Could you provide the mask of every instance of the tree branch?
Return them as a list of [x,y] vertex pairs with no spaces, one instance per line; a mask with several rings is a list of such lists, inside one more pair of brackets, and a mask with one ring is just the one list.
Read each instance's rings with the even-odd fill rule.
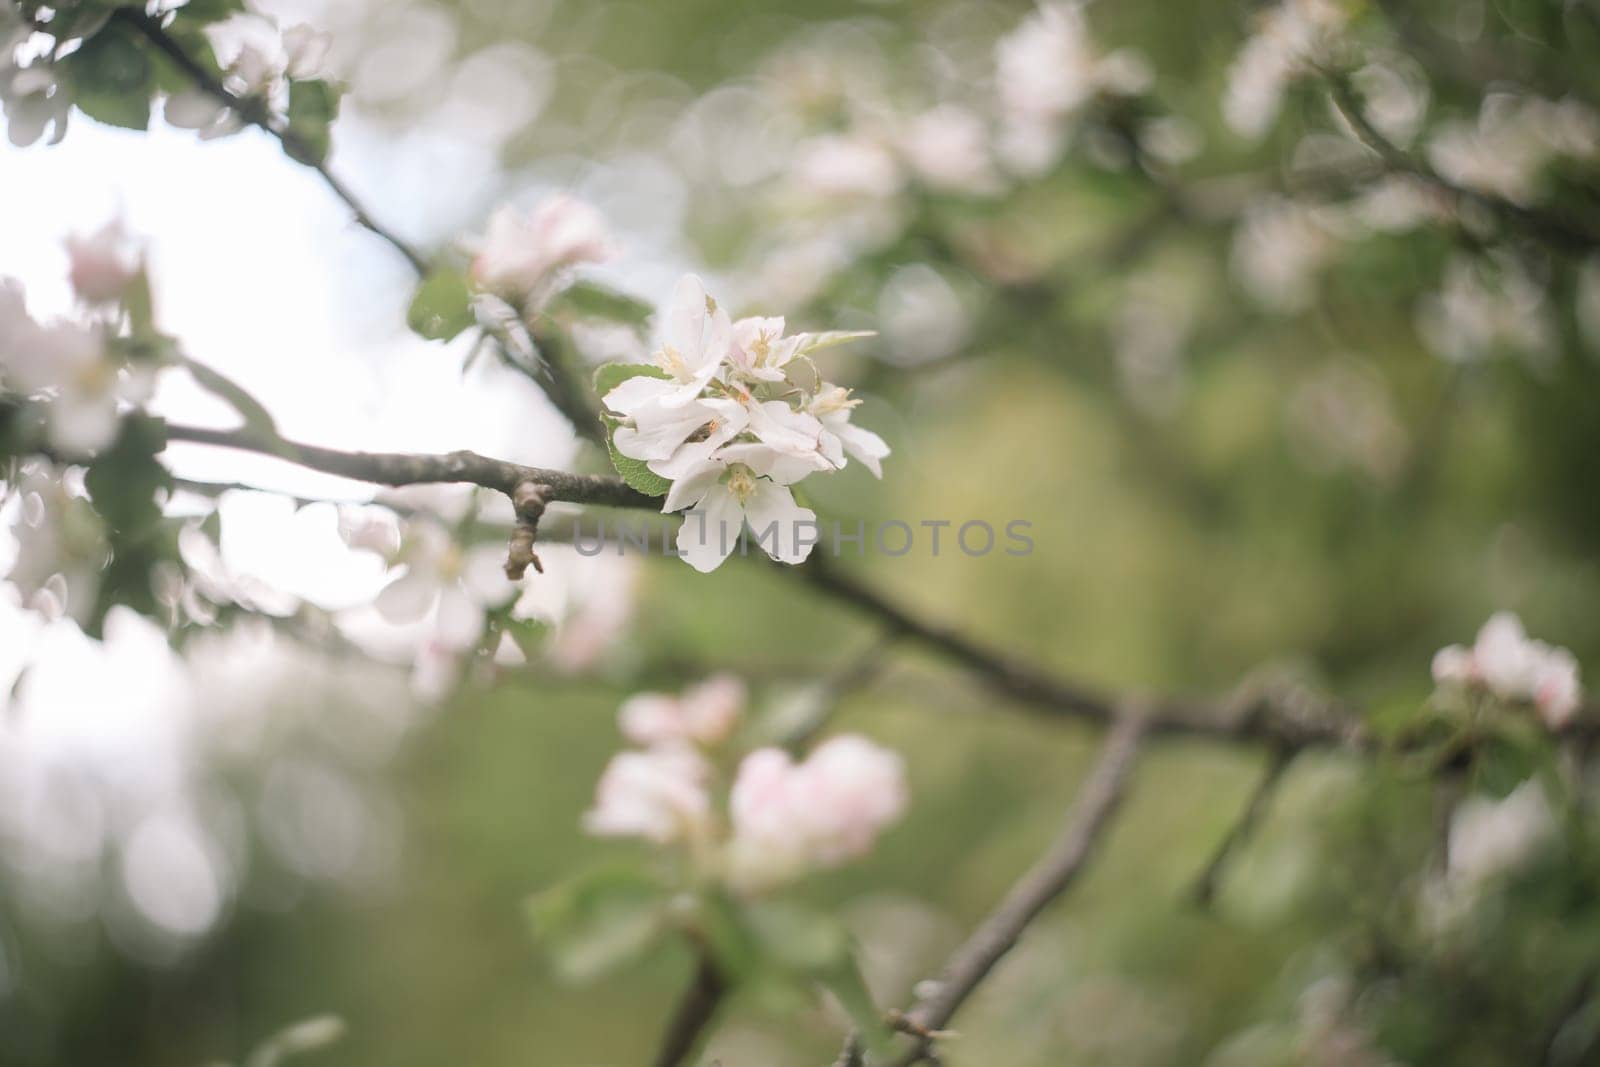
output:
[[548,489],[548,500],[604,506],[658,510],[661,501],[637,492],[617,477],[575,473],[525,466],[463,450],[444,454],[349,452],[298,443],[280,438],[266,438],[237,430],[218,430],[168,424],[168,442],[185,442],[227,448],[274,457],[306,468],[359,481],[394,487],[438,483],[470,483],[511,496],[520,484],[531,483]]
[[1214,901],[1223,871],[1238,847],[1249,839],[1264,816],[1268,803],[1297,754],[1296,749],[1276,748],[1268,755],[1268,762],[1239,816],[1226,832],[1190,890],[1190,897],[1199,908],[1209,908]]
[[726,983],[707,953],[702,951],[698,957],[694,976],[674,1011],[652,1063],[654,1067],[678,1067],[691,1055],[712,1021],[727,992]]
[[[956,629],[921,619],[839,570],[815,552],[798,570],[820,591],[882,621],[887,631],[917,642],[978,674],[994,689],[1048,714],[1069,716],[1103,724],[1116,720],[1119,702],[1116,696],[1058,678],[1031,664],[979,644]],[[1267,741],[1288,748],[1323,746],[1364,747],[1371,743],[1353,712],[1334,702],[1291,698],[1281,693],[1261,692],[1240,709],[1231,703],[1175,699],[1153,701],[1147,726],[1153,732]]]
[[378,223],[364,204],[293,131],[281,126],[262,101],[237,95],[227,88],[219,79],[193,59],[179,42],[166,32],[161,17],[148,14],[140,7],[116,7],[110,16],[141,36],[154,48],[165,56],[202,91],[235,113],[243,121],[262,130],[278,141],[290,157],[315,171],[327,186],[352,212],[357,223],[387,243],[403,256],[418,275],[425,274],[428,268],[427,260],[407,242]]
[[1369,120],[1348,78],[1339,72],[1325,71],[1324,75],[1335,107],[1364,145],[1377,155],[1391,170],[1415,177],[1458,203],[1470,203],[1523,230],[1551,247],[1576,255],[1586,255],[1600,248],[1600,235],[1574,220],[1522,205],[1456,183],[1439,174],[1424,162],[1393,143]]
[[927,1058],[934,1032],[944,1027],[1000,960],[1015,946],[1030,923],[1067,890],[1083,869],[1120,805],[1148,724],[1142,709],[1131,707],[1119,712],[1092,770],[1079,791],[1061,833],[1043,856],[1016,882],[999,905],[949,958],[930,995],[922,998],[904,1015],[903,1028],[918,1034],[916,1046],[898,1062],[906,1066]]

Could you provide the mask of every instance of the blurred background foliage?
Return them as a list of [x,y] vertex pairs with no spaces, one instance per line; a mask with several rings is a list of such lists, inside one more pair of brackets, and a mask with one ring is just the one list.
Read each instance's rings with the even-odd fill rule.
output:
[[[1590,665],[1600,664],[1600,361],[1574,310],[1580,266],[1516,236],[1438,226],[1342,244],[1297,307],[1265,307],[1231,269],[1240,215],[1281,195],[1316,195],[1312,160],[1334,123],[1322,88],[1293,88],[1282,121],[1258,144],[1230,132],[1219,111],[1227,67],[1254,26],[1252,7],[1126,0],[1089,9],[1097,41],[1141,50],[1156,75],[1150,97],[1110,104],[1103,130],[1123,129],[1150,100],[1186,121],[1202,147],[1168,175],[1196,198],[1176,207],[1167,183],[1139,176],[1126,147],[1085,136],[1049,176],[994,201],[917,193],[909,224],[869,242],[803,302],[802,325],[880,328],[872,353],[831,359],[830,369],[871,397],[869,423],[896,448],[881,486],[853,469],[814,493],[826,517],[1029,520],[1037,549],[1029,556],[875,558],[860,565],[871,581],[930,618],[952,620],[995,645],[1110,689],[1219,695],[1264,672],[1328,690],[1395,722],[1418,715],[1429,694],[1428,658],[1504,607]],[[672,949],[582,989],[557,983],[529,945],[526,897],[618,849],[582,836],[578,819],[617,740],[613,713],[633,678],[675,680],[716,665],[747,673],[762,707],[792,691],[794,672],[832,667],[873,644],[872,627],[762,566],[734,563],[711,577],[652,562],[626,643],[594,678],[526,667],[468,687],[369,773],[395,828],[394,859],[376,883],[286,890],[258,865],[227,924],[181,957],[158,962],[95,937],[32,953],[29,915],[12,914],[6,954],[35,961],[0,1012],[0,1063],[186,1065],[236,1057],[291,1019],[333,1012],[349,1033],[315,1062],[363,1065],[644,1063],[690,962]],[[1591,828],[1572,827],[1556,857],[1524,869],[1462,929],[1428,938],[1413,911],[1436,854],[1440,793],[1417,768],[1332,755],[1303,756],[1205,909],[1190,888],[1265,764],[1263,752],[1171,740],[1152,756],[1102,858],[962,1015],[947,1064],[1581,1063],[1595,1051],[1596,1009],[1557,1042],[1557,1028],[1600,960],[1600,865]],[[471,219],[501,195],[560,185],[594,196],[638,242],[746,281],[762,256],[824,224],[776,207],[769,190],[800,127],[770,114],[759,90],[799,55],[826,56],[816,129],[839,121],[827,108],[860,92],[916,109],[991,83],[993,42],[1029,14],[1026,3],[539,0],[408,1],[306,8],[329,30],[352,89],[346,111],[381,141],[439,122],[483,129],[503,167],[498,189],[460,210]],[[1093,750],[1089,729],[1026,715],[930,657],[895,648],[874,680],[843,698],[836,719],[905,753],[916,801],[869,862],[815,879],[806,892],[847,916],[882,1004],[901,1004],[1050,839]],[[1427,73],[1429,122],[1476,116],[1485,88],[1512,84],[1600,100],[1600,12],[1584,0],[1441,1],[1369,8]],[[1417,310],[1456,258],[1490,244],[1525,255],[1549,290],[1554,336],[1541,354],[1447,361],[1424,341]],[[703,1061],[773,1066],[829,1063],[844,1023],[823,1009],[735,999]],[[930,292],[950,316],[900,329],[886,321],[908,291]],[[1562,176],[1579,211],[1594,212],[1592,170]],[[412,219],[412,230],[442,240],[453,220]],[[752,308],[777,297],[734,281]]]

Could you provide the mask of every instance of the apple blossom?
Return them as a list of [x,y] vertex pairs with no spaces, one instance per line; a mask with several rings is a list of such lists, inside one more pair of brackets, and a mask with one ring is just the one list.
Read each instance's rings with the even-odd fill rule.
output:
[[710,771],[704,759],[689,748],[665,747],[644,751],[625,751],[614,756],[600,778],[593,807],[584,815],[583,826],[589,833],[599,836],[641,837],[661,845],[701,838],[708,829],[712,810],[706,784]]
[[118,303],[143,269],[142,255],[132,242],[121,219],[113,219],[88,236],[69,236],[65,242],[69,259],[69,279],[79,299],[89,306]]
[[816,513],[795,503],[789,486],[813,470],[800,461],[785,457],[762,445],[734,445],[684,470],[669,491],[663,511],[688,509],[677,535],[676,547],[689,564],[704,573],[714,570],[732,553],[747,521],[762,548],[775,560],[792,564],[805,560],[815,543],[801,540],[802,528],[815,529]]
[[[619,455],[644,462],[649,471],[668,482],[663,512],[689,510],[678,536],[679,553],[700,571],[713,570],[733,551],[747,520],[770,556],[792,564],[806,558],[812,545],[801,538],[801,529],[816,522],[814,513],[796,504],[788,487],[813,473],[840,469],[852,455],[881,477],[881,461],[890,451],[880,437],[850,424],[855,402],[846,390],[822,381],[807,356],[817,350],[867,335],[848,331],[788,334],[783,317],[747,317],[734,322],[706,296],[701,280],[690,274],[679,281],[666,316],[666,335],[655,357],[662,375],[637,373],[607,391],[602,402],[616,417],[610,441]],[[796,364],[812,373],[790,377]]]
[[543,200],[528,216],[506,204],[492,214],[485,237],[479,242],[469,272],[476,284],[521,306],[540,296],[557,272],[581,263],[603,261],[613,255],[613,244],[603,216],[590,204],[569,195],[559,194]]
[[733,836],[729,846],[727,878],[738,889],[758,892],[789,880],[809,868],[832,868],[868,852],[883,829],[900,818],[908,801],[903,762],[899,756],[857,735],[842,735],[826,741],[798,763],[788,753],[772,747],[751,752],[741,763],[728,799]]
[[21,286],[10,279],[0,280],[0,376],[9,388],[41,402],[50,444],[64,453],[78,455],[95,452],[112,442],[118,430],[121,404],[146,400],[153,384],[148,368],[124,368],[108,347],[100,326],[67,321],[39,324],[28,315]]
[[1578,663],[1570,651],[1529,638],[1516,614],[1499,611],[1483,625],[1471,649],[1456,645],[1439,650],[1432,661],[1432,674],[1437,685],[1450,688],[1480,688],[1509,703],[1531,705],[1548,728],[1558,730],[1570,723],[1582,705]]
[[1230,128],[1249,139],[1260,139],[1275,122],[1287,86],[1324,54],[1349,17],[1347,6],[1338,0],[1285,0],[1260,14],[1256,31],[1247,41],[1229,69],[1223,104],[1224,118]]
[[744,684],[733,675],[720,674],[687,689],[679,696],[657,693],[640,693],[628,699],[618,713],[622,732],[627,739],[639,745],[652,746],[685,742],[711,746],[726,740],[739,722],[746,696]]
[[935,190],[976,195],[998,193],[1001,184],[990,154],[988,131],[981,117],[966,108],[945,104],[922,113],[911,120],[901,138],[901,147],[911,167],[922,181]]

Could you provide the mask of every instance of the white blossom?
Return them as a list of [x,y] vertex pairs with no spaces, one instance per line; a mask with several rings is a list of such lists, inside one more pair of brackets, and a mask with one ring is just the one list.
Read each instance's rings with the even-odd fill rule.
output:
[[976,195],[997,193],[1002,186],[989,149],[989,132],[981,118],[969,109],[946,103],[912,118],[900,138],[901,149],[911,168],[924,183],[935,190]]
[[16,542],[15,558],[5,578],[22,594],[25,604],[50,619],[65,616],[83,622],[93,608],[108,550],[103,524],[79,488],[76,492],[60,474],[42,466],[25,467],[13,492],[11,533]]
[[1255,140],[1263,136],[1276,120],[1286,87],[1306,70],[1309,63],[1322,57],[1348,18],[1347,6],[1339,0],[1286,0],[1260,14],[1256,29],[1229,68],[1223,103],[1224,118],[1233,131]]
[[1432,672],[1436,685],[1453,688],[1479,687],[1508,703],[1531,705],[1548,728],[1561,729],[1573,720],[1582,703],[1578,663],[1570,651],[1528,637],[1518,616],[1509,612],[1498,612],[1482,626],[1471,649],[1456,644],[1440,650],[1433,659]]
[[1476,885],[1494,876],[1515,870],[1533,858],[1554,836],[1556,824],[1543,789],[1537,781],[1529,780],[1498,801],[1475,795],[1463,800],[1451,816],[1447,839],[1447,870],[1450,878],[1468,885]]
[[1013,170],[1026,174],[1041,173],[1054,163],[1066,138],[1066,123],[1098,94],[1135,95],[1147,89],[1153,77],[1143,57],[1127,49],[1103,56],[1093,43],[1081,3],[1048,0],[996,44],[996,86],[1004,125],[1000,143],[1002,154]]
[[646,747],[684,743],[713,746],[727,739],[738,724],[746,699],[746,691],[743,682],[731,675],[721,674],[690,687],[678,696],[661,693],[641,693],[629,698],[620,709],[619,720],[622,733],[629,741]]
[[792,177],[803,190],[822,197],[880,199],[895,196],[903,186],[903,175],[893,152],[881,141],[861,133],[848,135],[831,134],[815,137],[799,146],[791,168]]
[[110,349],[99,326],[68,321],[39,324],[27,314],[22,287],[11,279],[0,280],[0,376],[11,389],[37,400],[45,416],[49,443],[68,455],[89,455],[110,444],[117,432],[122,404],[147,400],[153,382],[148,370],[125,368]]
[[[690,565],[705,573],[717,568],[736,547],[746,522],[760,545],[773,559],[794,565],[808,557],[815,542],[816,513],[795,503],[789,486],[816,469],[805,462],[781,455],[763,444],[731,445],[683,470],[669,491],[662,511],[687,510],[676,537],[677,550]],[[810,541],[802,537],[807,531],[814,535]]]
[[87,236],[69,236],[65,242],[69,260],[69,279],[79,299],[89,306],[118,303],[143,270],[143,256],[120,219],[113,219]]
[[1580,102],[1569,98],[1557,101],[1511,93],[1492,93],[1484,99],[1476,121],[1454,120],[1440,124],[1428,145],[1428,160],[1443,177],[1457,184],[1525,205],[1537,199],[1542,171],[1558,156],[1592,160],[1600,151],[1600,116]]
[[1462,364],[1483,359],[1508,348],[1539,364],[1551,358],[1558,333],[1543,287],[1513,258],[1503,255],[1486,258],[1458,256],[1447,265],[1439,291],[1424,297],[1417,308],[1417,327],[1424,341],[1439,357]]
[[486,234],[479,243],[469,271],[475,283],[521,306],[543,294],[556,273],[582,263],[604,261],[613,255],[615,246],[604,218],[595,207],[575,197],[559,193],[542,201],[527,215],[506,204],[492,214]]
[[1282,313],[1304,309],[1313,298],[1318,274],[1337,248],[1337,239],[1322,222],[1314,208],[1291,200],[1276,197],[1264,199],[1249,209],[1235,231],[1231,255],[1232,271],[1246,291],[1265,307]]
[[798,764],[781,749],[766,748],[750,753],[741,763],[728,800],[734,835],[729,846],[727,878],[738,889],[755,892],[788,881],[808,869],[834,867],[868,853],[882,831],[901,817],[909,799],[901,757],[857,735],[841,735],[823,743]]
[[[650,471],[671,483],[663,505],[664,513],[689,509],[677,538],[680,554],[702,572],[716,568],[733,550],[747,521],[771,557],[792,563],[805,559],[814,543],[815,513],[796,504],[788,487],[813,473],[840,469],[852,455],[881,477],[881,461],[890,451],[880,437],[850,424],[853,402],[846,391],[821,381],[808,355],[816,350],[867,335],[848,331],[789,334],[783,317],[747,317],[734,322],[706,295],[702,281],[690,274],[679,281],[665,316],[665,335],[654,357],[661,375],[636,374],[607,392],[602,402],[621,419],[611,437],[618,454],[645,462]],[[790,376],[796,363],[812,372]]]
[[709,825],[711,807],[706,785],[710,770],[702,757],[689,748],[664,747],[642,752],[628,750],[613,757],[599,780],[594,806],[584,815],[584,829],[598,836],[642,837],[660,845],[703,836]]

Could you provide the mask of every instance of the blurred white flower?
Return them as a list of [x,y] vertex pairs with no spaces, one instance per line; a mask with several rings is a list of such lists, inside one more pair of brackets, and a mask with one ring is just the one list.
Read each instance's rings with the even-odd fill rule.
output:
[[21,286],[8,278],[0,282],[0,375],[11,388],[39,400],[46,418],[49,444],[69,455],[92,454],[110,443],[117,433],[121,404],[147,400],[154,381],[148,371],[122,367],[108,347],[99,327],[65,320],[41,326],[27,315]]
[[745,685],[736,677],[721,673],[686,689],[678,696],[661,693],[640,693],[629,698],[620,708],[619,721],[622,733],[630,742],[647,747],[685,743],[714,746],[727,739],[735,728],[742,714],[746,698]]
[[65,242],[69,260],[69,279],[79,299],[87,305],[113,304],[121,300],[129,287],[139,276],[143,269],[143,254],[131,238],[121,219],[113,219],[88,236],[71,235]]
[[[504,577],[502,548],[487,544],[463,547],[437,519],[420,517],[407,522],[397,550],[388,558],[391,565],[405,570],[380,591],[373,605],[384,620],[394,625],[422,624],[414,659],[414,689],[427,700],[445,696],[457,676],[464,657],[475,647],[485,632],[487,611],[508,605],[519,589]],[[366,531],[348,525],[340,532],[361,539]]]
[[792,178],[804,192],[827,198],[888,198],[899,192],[903,184],[903,177],[894,155],[883,143],[864,134],[847,135],[829,134],[812,138],[798,146],[791,170]]
[[509,205],[503,205],[491,216],[486,234],[478,243],[469,273],[477,284],[523,307],[545,293],[549,282],[562,270],[585,262],[601,262],[614,255],[614,244],[604,217],[592,205],[563,193],[544,199],[528,216]]
[[1339,0],[1285,0],[1259,14],[1256,28],[1229,68],[1223,103],[1224,120],[1235,133],[1257,140],[1271,128],[1278,114],[1286,87],[1307,68],[1308,63],[1321,58],[1348,18],[1347,6]]
[[901,757],[857,735],[840,735],[820,745],[799,764],[780,749],[766,748],[750,753],[741,763],[729,797],[733,832],[727,856],[727,878],[740,891],[757,892],[781,884],[812,868],[831,868],[868,853],[882,831],[901,817],[909,800]]
[[911,168],[924,183],[935,190],[973,195],[993,194],[1000,190],[1001,182],[990,153],[988,130],[980,116],[968,109],[947,103],[924,112],[910,120],[900,138],[900,146]]
[[102,522],[85,497],[72,491],[66,478],[46,467],[25,467],[8,505],[14,516],[9,530],[16,541],[16,554],[6,578],[23,596],[25,604],[50,619],[65,615],[83,623],[94,606],[108,549]]
[[1506,348],[1518,353],[1538,366],[1553,356],[1558,331],[1543,287],[1512,257],[1502,255],[1489,258],[1458,256],[1448,264],[1439,291],[1424,297],[1417,308],[1417,328],[1426,344],[1440,357],[1459,363],[1477,361]]
[[1555,101],[1518,94],[1499,92],[1485,96],[1476,121],[1455,120],[1440,124],[1429,143],[1428,157],[1435,170],[1452,182],[1523,205],[1536,200],[1543,171],[1552,160],[1561,156],[1590,160],[1600,153],[1600,116],[1574,98]]
[[1038,174],[1053,164],[1064,142],[1066,122],[1097,94],[1135,95],[1146,91],[1153,77],[1142,55],[1126,50],[1102,56],[1092,41],[1081,3],[1064,0],[1048,0],[996,44],[996,79],[1004,126],[1001,141],[1002,154],[1012,169],[1025,174]]
[[54,64],[45,59],[37,59],[25,66],[11,66],[0,59],[0,99],[8,124],[8,137],[13,145],[25,147],[33,144],[50,130],[50,144],[58,143],[65,135],[72,102],[69,84],[56,76]]
[[596,836],[641,837],[659,844],[701,839],[710,827],[711,804],[706,785],[710,770],[702,757],[685,747],[663,747],[644,752],[628,751],[615,755],[604,771],[597,787],[595,805],[584,815],[584,828]]
[[1555,836],[1556,824],[1543,788],[1537,781],[1529,780],[1498,801],[1475,794],[1463,800],[1452,814],[1447,839],[1447,870],[1449,877],[1467,885],[1476,885],[1494,876],[1512,871],[1526,864]]
[[326,73],[325,67],[332,43],[331,35],[317,30],[308,25],[300,24],[289,28],[282,33],[282,44],[285,55],[285,72],[290,79],[305,80],[323,78]]
[[1246,291],[1266,308],[1285,313],[1304,309],[1313,298],[1318,274],[1337,248],[1337,239],[1321,221],[1315,208],[1292,200],[1277,197],[1264,199],[1248,209],[1234,233],[1231,261],[1233,272]]
[[1582,705],[1578,663],[1570,651],[1528,637],[1519,618],[1511,612],[1497,612],[1482,626],[1471,649],[1456,644],[1440,650],[1433,659],[1432,672],[1435,683],[1444,687],[1482,687],[1503,701],[1533,705],[1545,725],[1555,731],[1569,724]]

